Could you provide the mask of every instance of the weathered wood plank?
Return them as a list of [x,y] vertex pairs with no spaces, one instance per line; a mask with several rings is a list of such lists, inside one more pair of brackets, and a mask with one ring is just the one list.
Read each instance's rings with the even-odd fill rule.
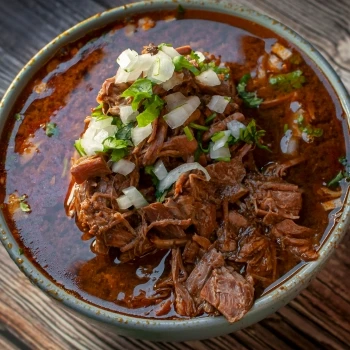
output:
[[[236,333],[210,340],[181,343],[153,343],[123,338],[65,313],[40,291],[29,283],[12,262],[1,245],[0,249],[0,265],[2,269],[0,276],[0,349],[131,349],[192,349],[196,350],[219,349],[346,349],[350,342],[350,280],[348,276],[350,265],[350,239],[349,234],[339,247],[325,268],[304,292],[286,307],[260,323]],[[105,9],[130,2],[126,0],[119,1],[111,0],[61,0],[57,1],[39,0],[13,0],[3,5],[0,14],[0,97],[2,95],[18,71],[36,52],[57,35],[81,20]],[[326,57],[342,79],[348,90],[350,90],[350,8],[347,0],[293,0],[266,1],[250,0],[249,6],[278,19],[304,36]]]

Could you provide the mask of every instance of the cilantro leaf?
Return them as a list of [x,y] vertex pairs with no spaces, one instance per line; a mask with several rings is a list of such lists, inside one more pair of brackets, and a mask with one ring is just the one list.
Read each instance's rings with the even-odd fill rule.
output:
[[305,76],[304,78],[303,73],[301,70],[297,70],[292,72],[284,74],[280,74],[273,76],[269,78],[269,83],[275,87],[275,88],[280,89],[287,92],[292,91],[290,90],[301,88],[302,86],[306,81]]
[[128,150],[126,148],[122,148],[120,149],[114,149],[111,154],[110,157],[110,159],[114,162],[118,161],[123,158],[128,154]]
[[342,171],[340,171],[332,180],[328,182],[327,186],[329,187],[333,187],[338,186],[340,181],[345,178],[344,172]]
[[245,74],[240,80],[238,84],[237,89],[238,94],[242,99],[247,106],[251,108],[257,108],[263,102],[263,98],[258,98],[256,92],[247,92],[246,89],[247,83],[250,78],[251,80],[251,78],[250,74]]
[[16,113],[14,116],[17,121],[21,121],[22,119],[22,117],[20,113]]
[[57,123],[56,125],[56,123],[52,123],[48,122],[50,123],[46,123],[45,130],[47,136],[50,137],[58,135]]
[[328,182],[327,186],[330,187],[334,187],[339,185],[339,183],[342,179],[346,179],[348,182],[350,179],[350,165],[347,160],[346,157],[340,157],[338,161],[339,161],[339,163],[343,165],[344,169],[345,170],[341,170],[332,180]]
[[133,100],[131,105],[133,109],[133,110],[137,110],[141,101],[146,98],[151,98],[153,94],[152,86],[152,82],[148,79],[144,78],[139,78],[127,89],[120,95],[123,97],[133,97]]
[[195,67],[183,56],[177,56],[173,58],[173,62],[175,66],[175,71],[180,71],[184,68],[189,70],[190,71],[196,76],[200,74],[200,71]]
[[103,151],[105,152],[109,150],[121,149],[126,148],[129,146],[132,146],[131,141],[127,140],[120,140],[113,137],[107,137],[103,142],[104,149]]
[[118,126],[117,124],[118,129],[115,135],[115,138],[121,140],[130,140],[131,138],[131,130],[133,129],[134,123],[132,122],[125,125],[121,123]]
[[164,104],[164,101],[157,95],[153,95],[151,99],[147,100],[144,104],[145,106],[145,110],[136,117],[138,124],[139,127],[145,127],[158,117]]
[[256,144],[256,146],[262,149],[264,149],[271,152],[271,150],[260,142],[262,137],[265,135],[266,131],[264,130],[257,130],[256,126],[256,122],[253,118],[245,128],[240,129],[240,133],[239,140],[249,144]]
[[80,156],[85,156],[86,154],[84,149],[81,144],[81,139],[79,139],[75,141],[74,146],[77,151],[78,152]]
[[25,202],[25,201],[27,197],[26,195],[23,195],[19,197],[19,203],[20,209],[24,212],[30,212],[31,210],[30,206]]
[[323,129],[319,128],[315,128],[310,125],[305,123],[304,116],[301,114],[300,114],[295,121],[296,121],[297,124],[301,132],[303,132],[307,134],[308,136],[313,137],[321,137],[323,134]]

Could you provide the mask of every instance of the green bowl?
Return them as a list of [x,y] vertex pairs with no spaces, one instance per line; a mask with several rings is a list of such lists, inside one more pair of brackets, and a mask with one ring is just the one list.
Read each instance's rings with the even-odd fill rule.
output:
[[[347,192],[344,197],[344,204],[337,217],[337,221],[320,246],[318,260],[300,265],[281,281],[256,301],[251,310],[238,322],[229,324],[224,317],[208,317],[183,320],[155,320],[128,316],[106,310],[83,301],[60,288],[46,277],[24,256],[19,254],[19,247],[7,225],[2,213],[0,213],[0,239],[13,260],[29,279],[45,293],[54,299],[67,310],[86,318],[91,322],[103,324],[118,334],[143,339],[162,341],[177,341],[203,339],[226,334],[249,326],[261,320],[276,311],[298,295],[310,282],[320,270],[340,242],[349,224],[349,200]],[[251,10],[235,6],[227,2],[190,0],[184,1],[163,0],[165,1],[145,1],[116,8],[96,15],[80,23],[60,35],[41,50],[34,57],[19,73],[8,89],[0,104],[0,132],[2,132],[6,121],[16,100],[26,85],[34,75],[52,56],[60,47],[81,37],[93,30],[129,16],[150,11],[175,9],[180,3],[188,9],[196,9],[228,14],[255,22],[273,31],[293,44],[316,64],[333,87],[343,107],[347,132],[350,118],[350,101],[348,93],[337,75],[332,68],[315,48],[293,31],[275,20]]]

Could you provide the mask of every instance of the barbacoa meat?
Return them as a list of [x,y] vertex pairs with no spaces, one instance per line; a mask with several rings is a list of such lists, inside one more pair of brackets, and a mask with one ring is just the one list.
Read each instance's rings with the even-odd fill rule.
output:
[[[318,232],[314,229],[302,226],[303,191],[296,185],[282,179],[290,167],[299,165],[305,158],[291,159],[282,164],[275,162],[262,172],[258,170],[255,148],[257,143],[248,138],[245,142],[228,140],[230,155],[229,159],[211,159],[209,144],[214,136],[227,129],[229,122],[236,121],[247,125],[251,117],[241,112],[235,87],[237,82],[219,73],[220,86],[207,86],[199,82],[189,69],[185,68],[181,71],[174,72],[173,78],[180,80],[169,92],[164,85],[152,84],[152,90],[161,100],[170,93],[180,93],[185,97],[196,95],[202,103],[184,122],[182,126],[171,129],[163,117],[168,111],[164,104],[157,119],[152,120],[152,133],[123,157],[135,164],[134,170],[126,176],[112,172],[104,154],[82,157],[75,162],[71,170],[75,182],[72,205],[77,223],[87,237],[95,239],[92,248],[95,254],[117,256],[121,264],[138,264],[139,259],[161,251],[168,251],[169,259],[164,262],[167,268],[162,280],[155,288],[155,295],[153,299],[141,294],[134,297],[144,300],[144,305],[159,304],[155,315],[164,316],[171,310],[184,317],[193,317],[206,313],[210,315],[223,314],[229,322],[236,322],[250,309],[254,301],[254,293],[268,286],[284,273],[283,266],[289,266],[285,259],[290,255],[296,260],[315,260],[318,255],[315,243]],[[97,98],[104,114],[119,119],[121,106],[129,106],[134,98],[120,96],[132,83],[116,83],[113,77],[104,82]],[[183,172],[165,192],[158,193],[159,178],[148,169],[161,160],[169,172],[182,164],[197,162],[203,166],[210,177],[209,182],[201,169]],[[129,186],[134,186],[149,202],[140,208],[119,209],[118,200]],[[212,113],[207,106],[213,95],[226,96],[230,100],[222,113]],[[151,43],[144,47],[144,53],[157,54],[160,49]],[[177,49],[182,55],[191,55],[191,47],[185,46]],[[221,63],[216,57],[206,54],[205,62]],[[125,305],[134,305],[132,297],[124,300]],[[189,57],[188,62],[194,62],[194,68],[199,69],[199,64]]]

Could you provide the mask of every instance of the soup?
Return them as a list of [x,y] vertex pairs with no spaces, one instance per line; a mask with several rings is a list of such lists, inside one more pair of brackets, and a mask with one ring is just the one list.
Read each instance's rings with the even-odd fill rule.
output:
[[[26,255],[60,286],[89,302],[114,311],[151,318],[172,318],[201,316],[222,313],[232,322],[242,317],[262,291],[299,262],[317,259],[317,245],[329,223],[328,213],[338,205],[336,200],[340,195],[338,179],[327,185],[344,167],[337,159],[345,155],[345,143],[342,135],[341,120],[342,110],[334,93],[315,67],[290,45],[271,32],[247,21],[201,12],[186,11],[180,14],[173,12],[143,15],[93,33],[61,49],[38,73],[19,98],[2,139],[2,180],[4,184],[1,194],[6,219]],[[153,213],[148,213],[143,209],[131,209],[128,224],[137,228],[139,218],[131,218],[136,213],[143,212],[149,229],[149,248],[136,255],[135,250],[99,238],[84,220],[67,215],[71,183],[70,170],[75,141],[84,130],[83,122],[86,116],[101,114],[116,117],[108,110],[116,106],[105,99],[108,93],[99,97],[102,106],[97,110],[95,100],[105,79],[115,76],[117,68],[115,60],[127,48],[140,52],[151,41],[155,43],[171,43],[174,48],[189,44],[191,51],[182,53],[184,57],[193,51],[206,52],[206,63],[216,61],[212,69],[219,67],[218,56],[224,65],[217,75],[230,73],[231,94],[220,94],[214,85],[210,92],[203,88],[199,96],[201,104],[200,116],[189,124],[183,123],[177,134],[169,129],[161,147],[167,142],[167,153],[138,168],[142,184],[139,189]],[[147,173],[145,167],[154,165],[159,158],[168,172],[185,163],[196,163],[208,170],[210,180],[204,178],[199,167],[184,172],[194,181],[198,177],[204,192],[210,192],[211,181],[228,182],[214,189],[211,199],[199,197],[191,204],[197,214],[197,222],[191,217],[160,217],[162,209],[169,208],[170,199],[178,205],[172,189],[161,198],[145,191],[147,186],[152,188],[152,173]],[[209,291],[221,281],[231,281],[230,286],[240,286],[245,307],[233,316],[220,301],[225,292]],[[243,137],[241,130],[231,140],[229,157],[216,157],[204,150],[214,146],[230,128],[254,130],[255,137]],[[124,175],[106,173],[80,177],[73,164],[72,171],[79,185],[92,181],[98,184]],[[210,102],[214,96],[229,97],[223,112],[216,112]],[[169,230],[177,231],[174,220],[182,220],[179,237],[167,235]],[[183,155],[179,150],[187,142],[192,142],[193,150]],[[184,177],[182,199],[195,191],[194,187],[187,189]],[[158,227],[159,219],[169,219],[166,232]],[[203,281],[189,284],[206,271]],[[180,300],[190,300],[190,306],[180,307]],[[161,97],[177,92],[174,86]],[[211,216],[215,217],[208,226],[202,224]],[[171,145],[173,136],[181,141],[176,145]],[[229,233],[224,226],[225,219],[231,227]],[[185,99],[193,95],[180,90]],[[192,64],[196,69],[200,68],[198,60]],[[115,213],[128,213],[116,207]],[[152,156],[163,149],[154,148]],[[210,33],[210,39],[203,34]]]

